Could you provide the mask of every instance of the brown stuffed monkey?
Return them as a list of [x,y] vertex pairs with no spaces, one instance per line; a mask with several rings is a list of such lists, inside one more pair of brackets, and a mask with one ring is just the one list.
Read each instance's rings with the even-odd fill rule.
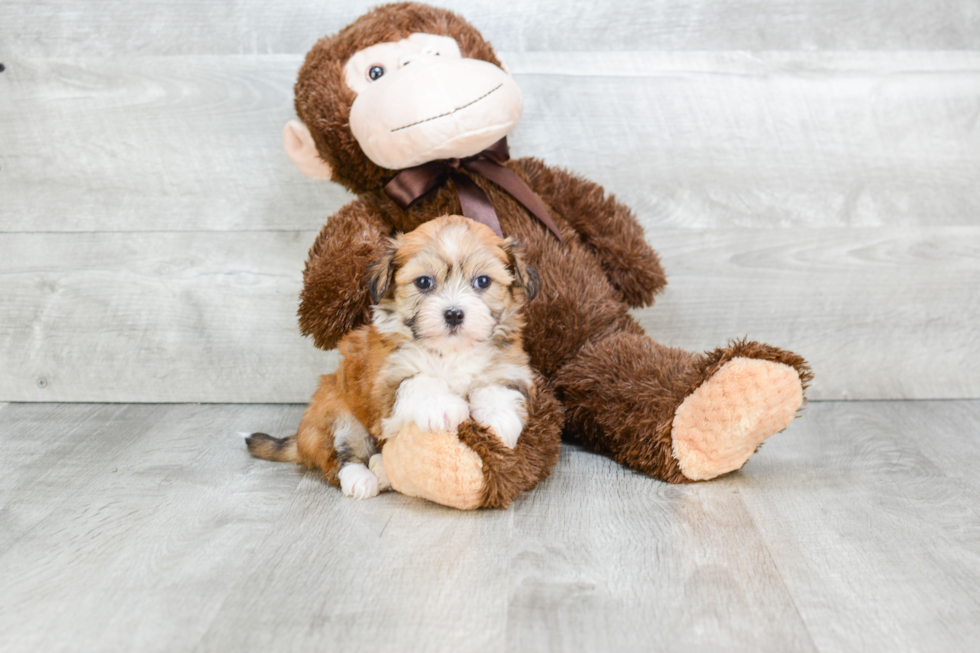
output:
[[301,329],[321,348],[330,349],[348,331],[371,319],[367,269],[380,258],[389,237],[445,214],[463,214],[485,222],[518,240],[539,278],[538,296],[527,305],[526,349],[540,378],[525,430],[514,450],[502,445],[492,432],[468,420],[455,435],[403,432],[383,445],[384,466],[395,490],[461,508],[502,507],[543,479],[556,461],[562,432],[598,453],[666,482],[704,481],[741,468],[764,440],[787,427],[803,404],[810,371],[801,356],[764,344],[742,341],[701,355],[667,347],[652,340],[629,314],[629,308],[650,305],[667,280],[634,215],[595,184],[532,158],[508,160],[503,139],[516,125],[522,112],[521,92],[479,32],[453,13],[420,4],[400,3],[374,9],[334,35],[321,39],[308,54],[295,87],[295,107],[300,120],[287,124],[283,141],[291,160],[310,178],[335,180],[359,196],[330,217],[309,252],[299,313]]

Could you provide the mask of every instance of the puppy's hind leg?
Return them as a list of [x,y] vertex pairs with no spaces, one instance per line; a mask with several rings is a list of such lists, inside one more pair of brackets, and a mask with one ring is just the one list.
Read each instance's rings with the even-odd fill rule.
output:
[[377,454],[374,442],[369,433],[359,421],[351,415],[344,415],[337,418],[333,424],[335,453],[336,462],[339,467],[337,477],[344,495],[359,499],[364,499],[376,496],[385,488],[380,485],[378,476],[364,464]]
[[297,462],[297,444],[295,435],[285,438],[276,438],[265,433],[253,433],[245,438],[249,452],[253,457],[276,462]]
[[360,499],[373,497],[379,493],[378,478],[365,466],[377,449],[374,439],[363,425],[353,414],[348,406],[344,392],[338,386],[337,374],[322,375],[320,385],[304,414],[295,437],[297,442],[296,461],[308,467],[320,469],[329,483],[340,486],[344,495]]

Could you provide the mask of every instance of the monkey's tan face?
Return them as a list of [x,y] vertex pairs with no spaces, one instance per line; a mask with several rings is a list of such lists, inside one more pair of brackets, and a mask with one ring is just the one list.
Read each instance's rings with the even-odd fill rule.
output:
[[515,279],[509,268],[508,254],[504,249],[509,243],[497,237],[489,228],[458,216],[432,221],[398,239],[398,247],[391,261],[395,267],[394,286],[376,306],[375,325],[384,331],[402,333],[435,351],[457,352],[499,336],[502,345],[511,345],[510,338],[520,330],[519,310],[524,301],[523,293],[514,291]]
[[522,96],[512,77],[501,68],[481,60],[462,58],[455,40],[445,36],[417,33],[401,41],[378,44],[354,53],[344,68],[346,84],[358,94],[349,112],[351,131],[367,157],[380,167],[397,170],[444,158],[461,158],[476,154],[508,134],[516,125],[522,115]]

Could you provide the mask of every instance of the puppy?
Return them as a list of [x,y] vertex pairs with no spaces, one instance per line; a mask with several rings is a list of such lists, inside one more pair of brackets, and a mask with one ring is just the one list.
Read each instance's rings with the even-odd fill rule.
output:
[[459,424],[470,418],[487,427],[508,447],[514,448],[524,427],[533,384],[521,336],[524,320],[523,305],[536,294],[537,280],[533,270],[526,268],[514,242],[497,237],[490,228],[460,216],[445,216],[391,240],[387,251],[371,273],[372,323],[348,333],[337,346],[344,357],[336,373],[323,376],[294,436],[281,439],[257,432],[246,439],[251,455],[267,460],[296,462],[322,471],[329,482],[340,486],[347,497],[370,498],[389,488],[379,451],[386,439],[395,437],[404,426],[413,423],[425,431],[455,431]]

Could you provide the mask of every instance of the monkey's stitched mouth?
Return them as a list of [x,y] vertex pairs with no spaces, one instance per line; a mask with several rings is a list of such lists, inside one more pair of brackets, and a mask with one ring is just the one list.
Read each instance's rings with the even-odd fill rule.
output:
[[487,97],[503,86],[503,83],[500,84],[483,95],[470,102],[445,113],[428,118],[391,130],[392,133],[399,131],[427,122],[455,114],[457,112],[469,107]]

